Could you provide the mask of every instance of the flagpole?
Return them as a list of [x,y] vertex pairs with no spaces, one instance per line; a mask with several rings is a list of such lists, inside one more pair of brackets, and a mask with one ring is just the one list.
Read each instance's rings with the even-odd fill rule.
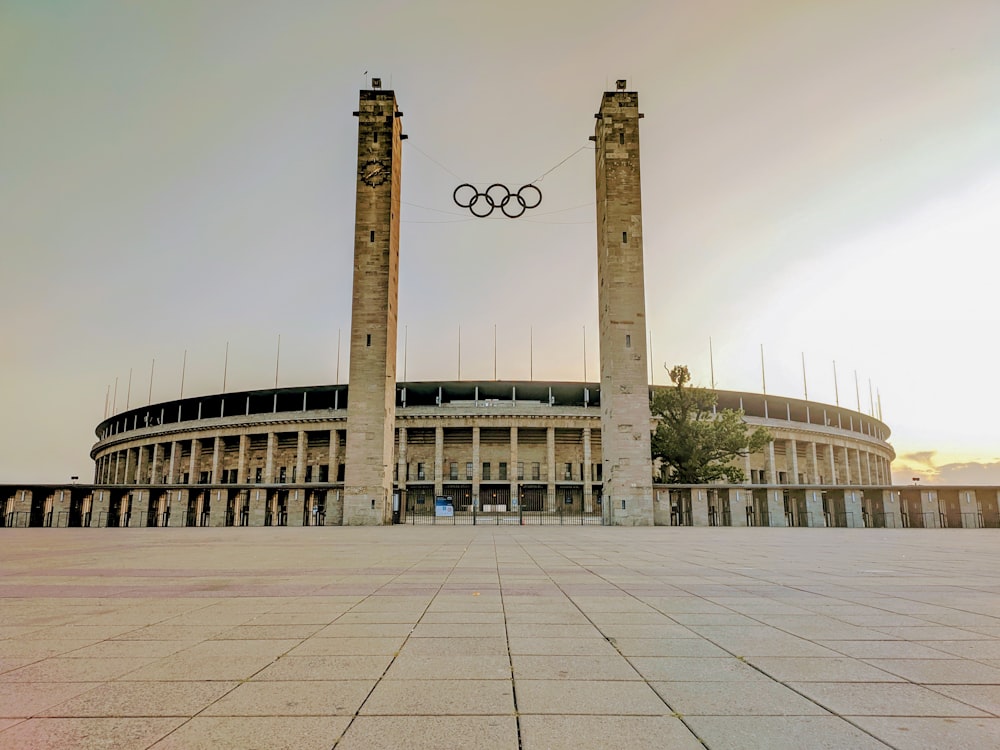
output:
[[715,381],[714,368],[714,357],[712,339],[713,338],[709,337],[710,359],[710,377],[712,390],[715,390],[716,385]]
[[186,372],[186,360],[187,350],[184,350],[183,360],[182,365],[182,374],[180,390],[180,398],[183,399],[183,395],[184,387]]

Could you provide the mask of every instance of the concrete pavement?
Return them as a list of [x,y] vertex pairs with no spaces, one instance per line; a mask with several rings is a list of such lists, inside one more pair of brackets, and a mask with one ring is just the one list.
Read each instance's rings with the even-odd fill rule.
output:
[[4,529],[0,540],[0,748],[471,748],[805,748],[1000,747],[1000,538],[995,531],[921,530],[417,526],[376,528]]

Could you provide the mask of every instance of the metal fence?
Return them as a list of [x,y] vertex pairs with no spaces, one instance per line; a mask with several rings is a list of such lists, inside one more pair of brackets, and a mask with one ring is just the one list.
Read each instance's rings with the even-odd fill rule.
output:
[[443,525],[449,526],[466,525],[602,525],[603,521],[600,511],[569,511],[560,509],[551,511],[521,509],[510,511],[481,511],[474,508],[463,511],[456,511],[449,515],[437,515],[433,508],[426,511],[409,510],[407,520],[410,524]]

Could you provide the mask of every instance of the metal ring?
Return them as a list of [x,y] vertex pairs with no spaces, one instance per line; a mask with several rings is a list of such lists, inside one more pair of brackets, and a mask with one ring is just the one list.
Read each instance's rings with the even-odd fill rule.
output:
[[[509,218],[519,218],[525,211],[527,207],[523,199],[520,195],[515,193],[511,197],[515,200],[506,200],[501,206],[501,210],[504,215]],[[513,205],[516,209],[518,206],[520,210],[515,212],[508,211],[508,205]]]
[[[495,207],[495,205],[490,197],[485,193],[477,193],[468,207],[473,216],[480,218],[485,218],[491,215]],[[481,201],[489,207],[485,212],[477,212],[476,205]]]
[[[477,189],[472,185],[468,183],[463,183],[456,188],[453,193],[453,200],[459,207],[466,208],[470,208],[477,198],[479,194]],[[469,188],[472,192],[472,196],[469,201],[464,203],[459,200],[458,193],[464,188]]]
[[[536,208],[542,202],[542,192],[535,184],[522,185],[516,192],[512,192],[509,187],[502,183],[493,183],[483,191],[479,191],[475,186],[469,183],[461,183],[453,192],[453,200],[458,207],[468,209],[472,215],[478,218],[487,218],[499,207],[506,218],[518,218],[524,214],[526,210]],[[464,194],[460,199],[459,192]]]
[[[542,194],[540,189],[533,184],[522,185],[517,192],[517,196],[524,206],[525,209],[532,209],[537,207],[542,202]],[[531,190],[535,192],[538,198],[532,203],[527,201],[527,200],[522,193],[527,190]]]

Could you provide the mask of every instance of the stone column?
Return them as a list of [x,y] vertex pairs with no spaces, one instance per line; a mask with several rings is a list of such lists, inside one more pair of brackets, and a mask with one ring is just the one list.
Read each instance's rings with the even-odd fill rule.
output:
[[267,433],[267,441],[264,478],[264,484],[270,484],[274,482],[274,458],[276,443],[276,433],[272,431]]
[[177,473],[176,475],[177,464],[177,460],[179,457],[179,443],[176,441],[172,441],[171,444],[169,464],[167,479],[167,484],[172,484],[176,483]]
[[843,494],[846,517],[846,525],[850,528],[864,528],[864,521],[862,513],[863,508],[860,498],[860,492],[856,490],[845,490]]
[[774,485],[778,483],[777,478],[777,474],[775,454],[775,443],[772,439],[768,444],[768,454],[769,470],[768,474],[769,484]]
[[885,527],[890,528],[899,528],[902,524],[901,518],[902,506],[898,492],[890,490],[884,490],[881,492],[882,502],[882,509],[885,516]]
[[160,484],[160,473],[161,451],[160,443],[156,442],[151,447],[150,474],[150,484]]
[[591,427],[584,427],[582,431],[584,460],[583,465],[583,498],[584,510],[587,514],[593,512],[592,471],[592,460]]
[[358,133],[349,382],[351,386],[347,412],[343,506],[343,525],[380,525],[392,522],[393,456],[395,430],[398,285],[402,143],[402,121],[393,90],[372,89],[359,92]]
[[855,466],[856,470],[857,482],[859,485],[864,483],[861,465],[861,453],[860,449],[855,449]]
[[307,435],[305,431],[299,430],[297,437],[297,445],[295,467],[293,481],[295,483],[301,483],[305,481],[305,471],[307,447]]
[[640,166],[638,93],[626,90],[622,80],[617,90],[604,93],[594,130],[595,152],[600,358],[602,454],[605,470],[603,477],[604,518],[613,525],[652,525],[654,521],[650,437],[649,381],[647,363]]
[[479,502],[480,487],[481,477],[481,465],[480,460],[481,456],[480,443],[480,427],[472,427],[472,459],[473,467],[472,490],[472,501],[478,508]]
[[827,445],[830,470],[831,472],[830,483],[834,484],[838,484],[838,475],[836,467],[835,451],[832,443],[828,443]]
[[[248,435],[244,433],[239,436],[239,441],[237,467],[237,484],[249,483],[249,479],[247,475],[247,456],[249,440]],[[237,508],[237,514],[240,512]]]
[[805,490],[805,501],[807,517],[807,525],[810,527],[825,527],[826,523],[823,511],[822,496],[821,492],[817,490]]
[[811,471],[812,469],[811,483],[816,485],[820,484],[820,475],[817,450],[816,441],[809,442],[809,454],[811,461]]
[[845,445],[843,448],[844,466],[846,478],[846,484],[849,485],[854,484],[851,468],[849,450]]
[[730,523],[731,527],[746,527],[747,523],[746,511],[746,507],[749,503],[750,491],[738,488],[732,488],[728,490],[729,499]]
[[145,484],[152,483],[143,481],[146,468],[147,447],[142,447],[137,448],[137,462],[135,476],[136,484],[141,483]]
[[435,452],[434,475],[434,491],[435,497],[443,496],[444,441],[443,430],[443,426],[435,426]]
[[555,456],[555,448],[554,427],[549,426],[546,431],[547,453],[547,510],[551,512],[556,511],[556,498],[555,483],[556,479]]
[[[797,441],[793,439],[786,440],[786,469],[790,470],[791,474],[790,480],[790,484],[799,484],[799,468],[797,452]],[[789,451],[791,455],[791,461],[789,466],[788,457]]]
[[127,448],[125,452],[125,462],[123,483],[128,484],[132,484],[131,474],[133,449]]
[[519,491],[518,468],[518,428],[515,426],[510,428],[510,463],[511,505],[512,509],[519,507],[520,502]]
[[191,442],[189,461],[188,484],[197,484],[199,481],[199,472],[201,445],[200,439],[194,437]]
[[328,467],[327,476],[328,482],[334,482],[338,481],[339,471],[339,435],[336,429],[330,429],[329,448]]
[[787,522],[784,509],[784,501],[783,492],[779,489],[768,489],[766,492],[766,499],[768,510],[769,526],[774,527],[787,527]]
[[407,427],[398,427],[398,436],[399,445],[397,461],[397,471],[398,475],[397,488],[399,494],[401,511],[405,509],[406,495],[408,476],[408,460],[407,431]]
[[708,493],[707,489],[701,488],[693,488],[691,491],[691,520],[692,526],[709,526],[708,505]]
[[[221,437],[215,436],[213,443],[213,450],[211,470],[210,483],[221,483],[221,479],[219,471],[223,441]],[[214,502],[212,505],[212,513],[215,514]]]

